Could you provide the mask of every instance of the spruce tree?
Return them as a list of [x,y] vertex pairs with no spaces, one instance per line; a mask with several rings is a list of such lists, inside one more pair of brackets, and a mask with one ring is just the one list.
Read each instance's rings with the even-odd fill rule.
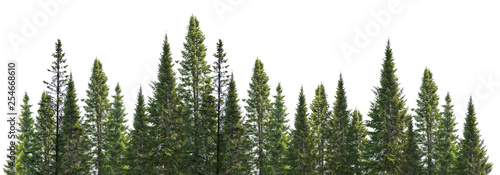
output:
[[453,113],[453,106],[455,106],[451,104],[451,98],[448,92],[445,98],[446,103],[442,107],[444,108],[440,118],[438,121],[437,142],[436,149],[436,174],[454,174],[457,167],[455,167],[457,161],[456,157],[458,149],[457,144],[457,140],[458,136],[456,134],[457,131],[456,126],[455,117]]
[[407,118],[407,124],[406,139],[403,152],[404,154],[403,164],[401,168],[401,173],[399,174],[406,174],[410,175],[421,174],[422,172],[422,162],[421,164],[422,153],[418,146],[416,133],[414,132],[413,127],[413,120],[411,116]]
[[463,132],[463,138],[460,143],[460,148],[457,160],[458,160],[458,170],[461,174],[470,175],[480,175],[489,174],[492,169],[492,163],[488,163],[488,157],[486,154],[486,149],[483,141],[480,137],[481,136],[477,127],[477,123],[478,124],[472,98],[471,96],[468,105],[468,110],[466,116]]
[[116,175],[124,174],[126,150],[127,139],[126,134],[127,129],[125,125],[127,121],[124,116],[128,115],[125,112],[125,108],[123,104],[123,95],[121,95],[121,88],[118,83],[115,88],[115,94],[116,95],[112,96],[113,100],[111,107],[109,111],[109,119],[104,123],[105,128],[104,143],[103,147],[105,151],[104,153],[105,157],[105,174],[118,174]]
[[149,153],[147,142],[148,134],[148,124],[146,116],[146,108],[142,91],[142,86],[139,90],[137,97],[137,103],[135,109],[133,124],[133,128],[130,132],[129,136],[130,140],[127,146],[127,154],[128,174],[133,175],[139,174],[142,175],[151,173],[150,168],[147,163],[150,158]]
[[188,142],[184,152],[189,153],[186,164],[188,172],[195,173],[203,168],[203,157],[201,152],[203,148],[201,133],[202,124],[200,118],[200,110],[202,103],[202,94],[208,90],[203,88],[213,79],[209,76],[210,68],[205,59],[206,55],[206,48],[204,44],[205,37],[200,28],[199,23],[196,17],[191,16],[188,27],[188,31],[185,38],[184,49],[182,52],[183,59],[179,62],[181,67],[179,70],[181,83],[180,84],[181,96],[183,100],[182,109],[184,120],[183,122],[186,124],[187,138]]
[[314,165],[313,161],[312,152],[313,146],[311,136],[311,132],[307,117],[307,109],[306,100],[304,94],[302,86],[299,95],[299,101],[297,106],[294,125],[296,129],[292,130],[291,137],[290,145],[289,146],[288,159],[290,170],[287,174],[295,174],[300,175],[313,174],[314,170]]
[[364,157],[365,159],[364,153],[367,142],[367,137],[366,139],[367,131],[366,127],[363,122],[363,117],[360,112],[356,108],[351,114],[351,120],[348,126],[346,143],[347,145],[347,160],[349,168],[346,174],[355,174],[357,175],[364,174],[365,167],[364,166]]
[[[16,150],[18,156],[15,161],[15,172],[19,174],[36,174],[36,167],[35,161],[39,161],[34,159],[33,153],[38,150],[34,150],[35,146],[35,127],[34,125],[35,121],[33,117],[30,108],[33,106],[29,104],[29,97],[27,93],[25,93],[23,99],[23,103],[21,106],[21,116],[19,119],[19,128],[17,131],[21,133],[18,137],[18,144]],[[5,172],[6,174],[10,173]]]
[[[216,174],[217,170],[217,112],[216,101],[215,97],[208,93],[202,93],[202,105],[200,109],[200,125],[202,128],[200,135],[202,136],[200,140],[202,145],[201,150],[201,155],[203,159],[203,165],[201,171],[203,174]],[[209,86],[205,88],[210,88]]]
[[438,88],[433,79],[433,76],[429,69],[426,68],[422,79],[422,83],[420,87],[420,91],[418,95],[417,104],[418,108],[413,110],[418,114],[415,116],[417,129],[416,129],[415,133],[417,137],[417,142],[421,148],[425,161],[423,161],[424,165],[424,170],[426,174],[436,174],[435,163],[435,156],[436,139],[438,124],[438,120],[440,117],[440,113],[438,108],[439,100],[437,93]]
[[255,63],[248,93],[249,99],[246,99],[247,106],[245,106],[247,113],[247,118],[249,126],[247,128],[247,132],[253,140],[252,141],[252,151],[251,155],[254,159],[253,163],[256,167],[257,173],[261,175],[266,174],[265,169],[266,155],[264,149],[264,144],[266,140],[265,135],[266,125],[269,119],[269,113],[271,106],[269,98],[270,92],[270,88],[268,84],[269,78],[264,70],[264,66],[260,59],[256,59]]
[[327,154],[325,154],[328,137],[327,130],[328,132],[328,122],[331,118],[331,113],[329,109],[330,107],[327,100],[327,95],[323,84],[319,84],[315,91],[315,96],[310,106],[311,110],[310,121],[312,134],[314,145],[313,153],[316,170],[318,174],[324,174],[325,168],[325,163]]
[[289,121],[285,118],[288,114],[286,111],[287,109],[284,103],[285,94],[283,96],[283,90],[281,84],[282,83],[278,83],[276,90],[276,95],[272,97],[274,97],[274,101],[272,104],[271,114],[268,122],[268,126],[266,132],[267,141],[265,143],[264,147],[267,153],[268,160],[268,164],[266,166],[266,171],[270,174],[284,174],[286,169],[285,154],[286,156],[286,148],[288,144],[288,137],[287,135],[289,127],[285,124]]
[[36,127],[35,138],[36,141],[34,150],[36,151],[34,158],[38,164],[34,166],[37,168],[37,174],[55,174],[55,134],[56,136],[55,128],[56,130],[55,123],[56,125],[54,114],[55,116],[55,112],[52,106],[52,98],[47,92],[43,92],[42,95],[41,100],[39,104],[38,115],[36,118],[36,122],[35,127]]
[[371,163],[369,167],[369,173],[374,173],[397,174],[400,170],[402,163],[402,151],[404,144],[404,130],[405,126],[404,122],[406,117],[407,108],[405,106],[406,102],[401,88],[399,86],[398,78],[395,74],[396,70],[389,41],[388,41],[385,52],[385,56],[382,71],[381,69],[380,87],[375,87],[374,91],[375,95],[375,99],[371,104],[369,115],[371,119],[366,125],[372,129],[368,133],[370,139],[367,152],[371,158]]
[[86,118],[84,125],[85,133],[90,140],[89,148],[90,154],[92,158],[91,163],[96,174],[100,175],[104,173],[105,165],[105,158],[103,146],[104,146],[105,129],[105,125],[109,117],[109,110],[110,106],[108,98],[109,89],[106,83],[107,81],[107,77],[103,71],[102,63],[97,59],[95,59],[92,69],[92,73],[90,79],[90,83],[88,83],[87,97],[84,108],[86,112],[85,116]]
[[348,129],[350,112],[347,107],[347,99],[342,76],[341,74],[339,77],[337,89],[335,99],[333,106],[333,118],[330,122],[330,128],[328,132],[330,132],[329,138],[329,144],[327,149],[328,159],[327,167],[335,173],[338,174],[346,174],[350,168],[348,160],[348,149],[346,141],[348,138]]
[[65,63],[67,59],[64,59],[65,53],[63,53],[62,44],[59,38],[55,44],[55,52],[51,55],[56,59],[52,63],[51,68],[47,71],[54,74],[50,81],[44,81],[44,84],[46,84],[48,89],[49,89],[48,93],[52,95],[55,99],[52,105],[55,111],[56,124],[55,149],[55,157],[56,163],[55,170],[55,174],[58,174],[59,166],[61,165],[59,152],[60,146],[60,139],[61,135],[60,133],[62,121],[61,120],[62,114],[63,116],[62,106],[65,99],[66,93],[65,87],[68,82],[68,75],[66,75],[67,71],[66,70],[67,66]]

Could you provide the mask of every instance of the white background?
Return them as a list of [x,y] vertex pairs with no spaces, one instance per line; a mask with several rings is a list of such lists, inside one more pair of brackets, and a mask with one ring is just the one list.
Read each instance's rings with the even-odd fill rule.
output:
[[[378,86],[381,66],[386,42],[390,38],[397,70],[397,74],[407,100],[407,108],[415,108],[423,71],[427,67],[431,70],[439,89],[440,105],[444,104],[444,97],[447,91],[451,93],[461,138],[466,108],[466,102],[471,95],[474,99],[480,131],[494,167],[492,174],[500,172],[496,165],[500,164],[498,133],[500,98],[500,70],[498,66],[500,42],[499,4],[492,1],[456,1],[404,0],[360,1],[356,0],[339,2],[321,1],[263,1],[224,0],[160,2],[80,1],[37,0],[33,1],[1,1],[0,6],[0,57],[4,66],[0,66],[5,78],[7,60],[18,60],[18,105],[25,91],[29,94],[35,118],[42,91],[46,89],[41,81],[49,80],[52,75],[46,71],[53,61],[54,43],[61,38],[69,69],[73,73],[79,98],[84,100],[93,60],[97,58],[102,61],[112,96],[117,82],[121,84],[128,114],[127,118],[131,124],[139,86],[143,86],[146,97],[151,95],[150,82],[155,81],[164,34],[168,34],[174,60],[180,60],[190,15],[196,16],[206,37],[207,55],[206,60],[212,64],[217,40],[222,38],[230,67],[234,72],[240,99],[247,98],[247,91],[255,59],[260,58],[270,79],[269,83],[274,96],[277,83],[281,81],[292,126],[299,89],[303,84],[308,104],[312,101],[315,89],[320,82],[326,86],[329,102],[332,107],[339,73],[343,75],[350,109],[358,108],[366,118],[371,102],[374,98],[373,87]],[[8,126],[7,119],[1,119],[0,124],[1,132],[0,161],[4,165],[6,155]],[[353,54],[346,54],[342,49],[349,45]],[[2,111],[6,112],[6,100],[1,101]],[[6,79],[2,83],[5,100],[6,95]]]

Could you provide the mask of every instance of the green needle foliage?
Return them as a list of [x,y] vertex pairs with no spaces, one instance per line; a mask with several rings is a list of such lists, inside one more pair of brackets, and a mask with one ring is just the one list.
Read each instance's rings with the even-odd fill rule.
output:
[[[19,119],[19,127],[18,132],[22,132],[21,133],[18,138],[18,143],[16,151],[18,155],[16,159],[15,169],[16,173],[21,174],[36,174],[36,163],[35,165],[36,160],[34,158],[34,153],[38,150],[34,150],[36,141],[35,138],[35,127],[34,125],[35,121],[33,117],[30,108],[33,106],[29,104],[29,97],[27,93],[24,94],[23,103],[21,106],[21,116]],[[5,172],[7,174],[11,173]]]
[[111,107],[109,111],[109,119],[106,121],[105,126],[104,145],[103,147],[105,151],[105,174],[113,175],[114,174],[119,175],[124,174],[125,170],[124,169],[125,164],[126,148],[127,141],[126,132],[127,128],[126,128],[125,124],[127,120],[124,118],[127,114],[125,112],[125,108],[123,104],[123,95],[121,95],[121,88],[118,83],[115,88],[115,94],[116,95],[112,96],[113,100]]
[[266,134],[267,140],[265,143],[264,147],[267,153],[268,160],[269,160],[266,166],[266,171],[270,174],[283,174],[287,170],[285,159],[286,152],[286,148],[288,143],[288,137],[287,135],[289,127],[285,124],[289,121],[285,118],[288,114],[286,111],[287,109],[284,103],[285,94],[284,96],[282,87],[279,82],[276,91],[276,95],[272,97],[274,97],[274,101],[272,104],[271,114],[268,123]]
[[366,136],[367,134],[367,130],[365,125],[363,121],[363,117],[361,113],[356,108],[351,114],[351,120],[348,126],[347,135],[347,160],[349,168],[346,174],[355,174],[357,175],[364,174],[365,167],[364,156],[365,158],[364,152],[366,148],[367,140]]
[[418,135],[414,132],[413,125],[413,121],[412,117],[409,117],[407,122],[407,126],[408,128],[406,132],[406,139],[404,147],[404,157],[403,164],[401,168],[401,174],[405,174],[409,175],[420,174],[422,173],[422,163],[421,161],[422,157],[422,153],[418,146],[416,135]]
[[142,86],[139,90],[137,97],[137,102],[134,115],[133,129],[130,132],[129,136],[130,140],[127,146],[127,154],[128,174],[133,175],[142,175],[151,173],[151,167],[147,164],[149,160],[150,162],[149,151],[147,142],[148,134],[148,125],[146,115],[146,108],[142,91]]
[[451,98],[448,92],[445,98],[446,103],[443,106],[444,109],[441,115],[442,116],[438,121],[438,129],[436,139],[437,137],[436,154],[436,174],[451,174],[455,173],[456,167],[455,166],[457,162],[456,157],[458,150],[457,144],[457,140],[458,136],[456,134],[457,131],[456,126],[455,117],[453,113],[453,109],[454,105],[451,104]]
[[56,135],[55,130],[55,112],[51,105],[53,101],[51,96],[47,92],[43,92],[42,95],[41,100],[39,104],[38,115],[36,118],[36,123],[35,125],[36,129],[35,136],[36,134],[35,141],[36,141],[34,150],[37,150],[33,157],[35,160],[39,160],[35,166],[37,169],[37,174],[54,174],[55,172],[55,142]]
[[325,164],[327,156],[326,152],[326,148],[329,138],[328,131],[330,131],[328,122],[331,120],[331,113],[329,110],[330,107],[327,100],[327,95],[323,84],[319,84],[315,91],[315,96],[310,106],[311,112],[310,119],[311,129],[314,145],[313,153],[316,170],[315,171],[319,174],[325,174],[325,168],[326,170]]
[[339,77],[335,100],[333,107],[333,118],[330,122],[329,137],[330,138],[329,143],[327,150],[327,154],[329,154],[327,168],[328,169],[337,174],[346,174],[351,168],[348,162],[348,145],[346,141],[348,140],[349,120],[350,112],[347,107],[347,99],[342,76],[341,74]]

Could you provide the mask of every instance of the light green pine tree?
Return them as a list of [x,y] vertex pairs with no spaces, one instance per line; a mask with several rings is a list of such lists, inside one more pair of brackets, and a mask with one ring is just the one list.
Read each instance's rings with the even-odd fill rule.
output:
[[[35,146],[35,127],[34,125],[35,121],[33,117],[30,108],[33,106],[29,104],[29,97],[27,93],[24,93],[23,103],[21,106],[21,116],[19,119],[19,128],[17,131],[21,133],[18,138],[18,144],[16,149],[17,155],[15,167],[15,172],[19,174],[36,174],[36,167],[35,160],[32,154],[38,150],[34,150]],[[9,174],[8,171],[4,173]]]
[[55,112],[51,105],[53,103],[52,98],[47,92],[43,92],[42,95],[41,100],[39,104],[38,115],[36,118],[36,122],[35,127],[36,127],[35,138],[36,141],[34,150],[37,150],[33,157],[36,161],[37,174],[55,174],[55,137],[56,134],[55,129],[55,117],[54,119]]
[[148,144],[148,124],[146,116],[146,108],[142,91],[142,86],[139,90],[137,97],[137,102],[134,115],[133,125],[133,129],[130,131],[129,136],[130,140],[127,146],[127,168],[128,174],[133,175],[142,175],[151,173],[151,168],[147,161],[151,161],[150,160]]
[[455,117],[453,113],[453,106],[455,106],[451,104],[451,98],[448,92],[445,98],[446,103],[443,106],[443,111],[439,120],[438,121],[437,142],[436,149],[436,174],[444,174],[449,175],[455,173],[456,167],[455,166],[457,162],[456,157],[458,150],[457,141],[458,137],[456,134],[457,131],[456,126]]
[[329,144],[327,148],[328,159],[327,168],[328,169],[337,174],[346,174],[351,167],[348,161],[348,146],[346,141],[348,138],[349,122],[350,112],[347,107],[347,99],[342,76],[341,74],[339,77],[335,99],[333,107],[333,118],[330,122],[329,131],[326,132],[330,134],[328,137],[329,138]]
[[327,95],[323,84],[319,84],[315,91],[315,96],[310,106],[311,110],[310,121],[311,125],[311,129],[314,145],[313,153],[315,166],[315,170],[319,175],[325,174],[325,168],[326,170],[325,164],[327,155],[325,151],[326,151],[326,146],[328,142],[329,137],[326,132],[329,131],[328,123],[331,119],[331,112],[329,109],[330,107],[327,100]]
[[120,175],[125,173],[125,162],[126,150],[127,138],[126,136],[127,128],[124,124],[128,121],[124,118],[127,114],[125,112],[125,108],[123,104],[123,95],[121,95],[121,88],[118,83],[115,88],[115,93],[109,112],[109,116],[108,120],[104,124],[105,128],[104,143],[103,147],[105,151],[104,153],[105,159],[105,167],[104,174],[114,175],[112,174]]
[[348,126],[347,135],[347,160],[349,168],[345,174],[354,174],[359,175],[364,174],[365,166],[365,152],[367,141],[366,134],[367,136],[367,130],[365,125],[363,121],[363,117],[359,111],[359,110],[355,109],[351,114],[351,120]]

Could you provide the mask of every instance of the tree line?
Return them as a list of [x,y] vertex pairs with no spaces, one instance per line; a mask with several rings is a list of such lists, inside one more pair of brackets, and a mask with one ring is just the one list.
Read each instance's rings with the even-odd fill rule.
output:
[[[262,60],[256,59],[248,91],[248,97],[244,99],[239,98],[234,75],[230,73],[222,40],[217,41],[214,64],[206,62],[207,50],[204,44],[205,37],[195,16],[190,17],[180,62],[173,61],[167,35],[164,39],[158,67],[158,80],[151,83],[153,91],[152,97],[145,97],[140,89],[138,94],[131,128],[126,127],[125,110],[120,84],[116,84],[111,97],[102,63],[96,58],[92,67],[83,108],[79,106],[72,73],[68,73],[61,41],[57,40],[55,46],[54,61],[48,70],[53,74],[49,81],[43,81],[47,86],[41,97],[36,117],[31,110],[32,106],[28,94],[24,94],[19,125],[19,134],[16,147],[17,157],[14,162],[8,161],[4,168],[5,174],[96,174],[101,175],[128,174],[344,174],[488,174],[492,169],[492,164],[488,162],[485,146],[477,127],[476,115],[472,98],[469,100],[463,132],[463,138],[458,138],[453,107],[449,92],[445,97],[445,104],[439,106],[438,88],[429,69],[424,70],[416,107],[411,115],[398,79],[389,40],[386,47],[380,77],[380,85],[374,88],[375,99],[370,102],[369,120],[365,120],[359,110],[348,106],[344,79],[340,73],[333,103],[327,101],[327,92],[322,84],[318,85],[311,104],[307,104],[303,89],[301,87],[295,114],[294,129],[287,125],[288,110],[284,100],[283,87],[278,83],[273,97]],[[178,73],[174,69],[174,64],[179,64]],[[242,107],[238,104],[241,99],[246,104]],[[12,162],[16,166],[7,166]]]

